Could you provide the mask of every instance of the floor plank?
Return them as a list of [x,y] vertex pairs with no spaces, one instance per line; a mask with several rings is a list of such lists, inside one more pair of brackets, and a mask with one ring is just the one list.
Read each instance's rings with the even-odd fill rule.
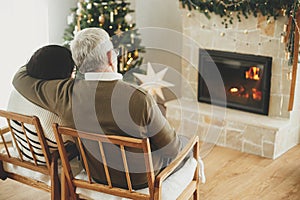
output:
[[[300,145],[298,145],[282,156],[275,160],[268,159],[220,147],[214,147],[212,151],[203,158],[205,166],[205,172],[207,180],[205,184],[201,184],[200,189],[201,199],[210,200],[288,200],[300,200]],[[37,197],[36,199],[46,200],[50,199],[50,194],[46,192],[29,187],[11,180],[1,181],[0,179],[0,200],[27,200]]]
[[281,157],[275,160],[268,159],[257,156],[251,155],[220,147],[215,147],[213,151],[208,156],[203,159],[205,164],[205,170],[207,177],[207,183],[201,186],[201,194],[203,199],[212,200],[226,199],[227,200],[242,200],[265,199],[267,200],[300,199],[300,162],[298,161],[300,158],[300,145],[292,149]]
[[8,179],[4,181],[0,180],[0,200],[33,200],[31,199],[40,200],[49,200],[50,198],[50,193],[47,192],[42,190],[37,189],[15,181],[13,180]]

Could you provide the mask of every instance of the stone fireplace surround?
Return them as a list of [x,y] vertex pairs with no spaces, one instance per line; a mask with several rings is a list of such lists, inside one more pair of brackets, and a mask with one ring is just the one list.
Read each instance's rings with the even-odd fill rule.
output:
[[[247,19],[243,19],[240,23],[236,21],[226,29],[221,23],[222,19],[215,15],[211,14],[211,19],[207,19],[204,15],[195,11],[191,13],[182,9],[183,35],[183,46],[182,75],[193,89],[193,94],[187,89],[184,83],[182,87],[182,98],[167,103],[167,118],[179,133],[187,135],[197,134],[204,143],[210,143],[269,158],[275,159],[299,143],[300,123],[300,113],[299,72],[298,74],[295,97],[295,103],[292,111],[288,112],[288,106],[290,87],[290,81],[288,77],[290,69],[285,58],[284,45],[280,41],[284,23],[288,20],[282,17],[277,20],[267,21],[265,17],[261,16],[255,17],[251,16]],[[265,116],[232,109],[225,109],[225,116],[217,114],[223,112],[224,108],[203,103],[199,103],[196,98],[198,79],[198,63],[199,47],[206,49],[210,49],[266,56],[271,56],[273,60],[272,67],[269,115]],[[211,140],[210,134],[218,134],[217,140]]]

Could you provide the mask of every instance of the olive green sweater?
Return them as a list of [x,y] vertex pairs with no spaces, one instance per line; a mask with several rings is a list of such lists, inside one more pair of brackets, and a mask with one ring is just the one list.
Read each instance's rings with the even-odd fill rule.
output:
[[[157,105],[152,97],[144,91],[137,87],[124,82],[121,80],[102,80],[101,77],[97,80],[79,80],[75,79],[53,80],[42,80],[33,78],[27,74],[26,68],[22,67],[16,74],[13,80],[14,87],[26,98],[30,101],[58,115],[62,120],[62,125],[84,131],[93,132],[101,134],[128,136],[138,138],[148,137],[150,140],[154,169],[156,174],[164,167],[163,164],[164,159],[172,159],[176,157],[182,147],[181,141],[167,121],[161,113]],[[108,160],[107,161],[111,171],[111,180],[114,185],[123,187],[127,187],[124,169],[120,164],[122,159],[117,147],[107,144],[106,148]],[[93,178],[99,182],[106,182],[105,174],[100,153],[95,143],[83,142],[86,149],[89,153],[87,158],[91,172]],[[128,157],[129,169],[133,178],[132,183],[136,189],[146,186],[147,180],[143,163],[143,155],[129,152]]]

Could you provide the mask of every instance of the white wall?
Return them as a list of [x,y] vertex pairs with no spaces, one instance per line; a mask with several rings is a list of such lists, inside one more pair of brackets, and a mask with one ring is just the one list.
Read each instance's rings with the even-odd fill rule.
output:
[[34,51],[43,46],[50,43],[62,43],[63,32],[66,27],[67,16],[70,8],[76,6],[76,0],[63,0],[65,1],[57,0],[0,0],[1,9],[0,16],[1,31],[0,32],[0,53],[1,57],[0,61],[1,75],[1,87],[0,109],[5,109],[7,105],[10,92],[12,88],[11,80],[14,74],[18,69],[18,68],[26,63]]
[[145,57],[144,55],[145,61],[154,62],[171,66],[180,71],[181,65],[181,57],[182,41],[181,37],[182,29],[182,24],[181,13],[179,9],[179,1],[175,0],[131,0],[131,1],[135,7],[135,19],[137,26],[140,30],[141,35],[142,39],[142,44],[148,48]]
[[[171,67],[179,73],[181,72],[182,38],[182,20],[179,2],[178,0],[130,0],[135,11],[135,21],[142,39],[142,45],[146,47],[146,53],[143,55],[144,59],[144,63],[150,62],[151,63],[156,63],[161,64],[156,66],[166,67]],[[175,80],[172,74],[171,76],[166,75],[165,80],[171,82],[176,85],[172,89],[172,94],[168,92],[170,90],[164,90],[164,94],[166,101],[174,99],[173,93],[179,98],[181,91],[181,79]]]
[[47,22],[48,18],[47,13],[47,1],[35,0],[28,0],[24,1],[16,0],[1,0],[0,2],[2,8],[0,14],[0,21],[2,29],[0,33],[0,53],[1,57],[0,61],[1,71],[1,91],[0,108],[6,108],[9,94],[12,87],[11,82],[14,73],[19,67],[25,64],[35,48],[48,42],[48,29]]
[[70,9],[76,7],[77,0],[47,0],[49,1],[48,8],[48,13],[49,19],[48,17],[49,27],[49,43],[55,43],[62,44],[63,42],[63,34],[66,27],[67,29],[67,17],[70,13]]

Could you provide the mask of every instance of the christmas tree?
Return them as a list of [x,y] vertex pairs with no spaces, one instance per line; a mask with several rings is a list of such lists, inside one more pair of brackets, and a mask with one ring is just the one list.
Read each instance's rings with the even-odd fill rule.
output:
[[65,45],[68,46],[70,42],[78,31],[89,27],[98,27],[102,28],[107,31],[112,39],[113,44],[114,48],[118,48],[119,52],[118,63],[118,72],[123,73],[141,64],[143,58],[139,56],[141,52],[144,52],[144,47],[140,46],[141,41],[137,29],[135,29],[135,23],[133,22],[133,18],[131,14],[134,10],[130,9],[130,3],[125,0],[79,0],[76,8],[71,9],[71,13],[68,17],[68,27],[65,31],[64,35]]

